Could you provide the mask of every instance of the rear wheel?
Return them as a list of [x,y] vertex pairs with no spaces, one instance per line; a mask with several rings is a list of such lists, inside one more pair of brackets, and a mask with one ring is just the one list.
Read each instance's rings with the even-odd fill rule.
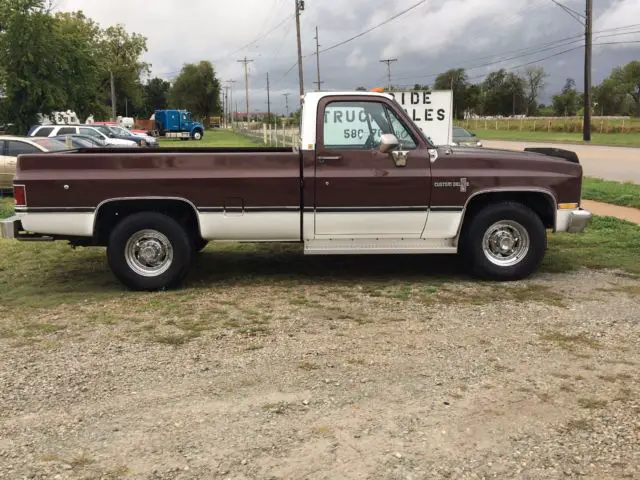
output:
[[517,280],[527,277],[537,269],[544,257],[547,243],[545,227],[537,214],[521,203],[505,202],[488,206],[476,213],[464,230],[460,243],[461,250],[469,262],[474,273],[480,277],[495,280]]
[[151,291],[169,289],[177,287],[185,277],[191,263],[193,248],[190,237],[182,226],[171,217],[156,212],[144,212],[131,215],[120,222],[113,231],[109,239],[107,253],[109,265],[115,276],[130,289]]

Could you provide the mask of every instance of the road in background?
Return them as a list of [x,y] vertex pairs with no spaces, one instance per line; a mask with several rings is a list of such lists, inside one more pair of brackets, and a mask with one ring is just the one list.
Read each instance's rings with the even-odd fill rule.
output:
[[585,176],[594,177],[617,181],[630,181],[640,184],[640,148],[599,146],[591,145],[546,143],[515,141],[503,141],[483,140],[484,147],[514,150],[522,150],[526,147],[556,147],[574,151],[578,154]]

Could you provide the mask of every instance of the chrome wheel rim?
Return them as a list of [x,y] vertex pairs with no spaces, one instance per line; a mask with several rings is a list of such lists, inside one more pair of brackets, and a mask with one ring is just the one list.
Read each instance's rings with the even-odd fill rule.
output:
[[200,132],[195,132],[194,137],[195,140],[199,140],[201,139],[201,135]]
[[164,274],[170,267],[173,260],[173,248],[168,238],[163,234],[155,230],[147,229],[137,232],[129,238],[125,247],[125,258],[128,265],[136,274],[146,277],[154,277]]
[[527,255],[530,245],[530,240],[528,232],[520,223],[510,220],[505,220],[496,223],[490,226],[485,233],[482,241],[482,245],[484,254],[489,261],[495,265],[503,267],[508,267],[518,264]]

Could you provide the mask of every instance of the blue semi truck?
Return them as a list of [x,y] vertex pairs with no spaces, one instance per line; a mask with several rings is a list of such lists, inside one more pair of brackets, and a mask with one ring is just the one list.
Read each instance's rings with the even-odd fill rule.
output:
[[178,138],[186,140],[190,139],[201,140],[204,134],[204,126],[200,123],[192,120],[189,112],[185,110],[156,110],[154,114],[155,124],[155,132],[158,136],[170,138]]

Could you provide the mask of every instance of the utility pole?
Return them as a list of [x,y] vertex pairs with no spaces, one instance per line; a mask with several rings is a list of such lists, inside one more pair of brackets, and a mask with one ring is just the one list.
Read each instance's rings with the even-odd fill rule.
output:
[[585,45],[584,90],[584,105],[583,138],[584,141],[591,141],[591,86],[592,64],[592,35],[593,13],[593,0],[586,0],[585,36]]
[[325,83],[321,81],[320,72],[320,65],[319,48],[320,46],[319,41],[318,28],[316,25],[316,34],[315,38],[316,42],[316,49],[317,71],[317,80],[318,81],[314,82],[317,86],[317,91],[321,91],[321,84]]
[[286,112],[288,118],[289,116],[289,109],[288,98],[290,94],[288,93],[284,93],[283,95],[285,98]]
[[300,15],[301,11],[304,11],[304,0],[295,0],[295,13],[297,36],[298,65],[299,74],[300,102],[301,107],[302,105],[302,98],[304,94],[304,81],[303,76],[302,53],[301,41],[300,24]]
[[391,91],[391,63],[397,62],[399,60],[395,59],[383,59],[385,60],[380,60],[381,63],[386,63],[387,65],[388,86],[388,91]]
[[270,126],[271,118],[270,97],[270,86],[269,79],[269,75],[268,71],[266,75],[267,83],[267,101],[268,113],[267,122]]
[[237,61],[244,64],[245,76],[246,103],[247,115],[247,123],[251,122],[250,121],[249,100],[249,95],[248,72],[248,64],[254,61],[247,58],[245,55],[244,59],[238,60]]
[[110,79],[111,93],[112,115],[112,121],[114,121],[115,123],[116,117],[116,102],[115,83],[114,78],[113,71],[110,71]]
[[229,100],[229,94],[230,86],[226,85],[227,86],[224,86],[225,93],[224,94],[224,112],[225,126],[227,129],[229,125],[230,109],[231,111]]
[[231,118],[231,126],[233,127],[234,116],[233,113],[233,85],[238,82],[235,81],[237,80],[226,80],[225,83],[230,84],[230,94],[228,110],[229,115]]

